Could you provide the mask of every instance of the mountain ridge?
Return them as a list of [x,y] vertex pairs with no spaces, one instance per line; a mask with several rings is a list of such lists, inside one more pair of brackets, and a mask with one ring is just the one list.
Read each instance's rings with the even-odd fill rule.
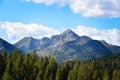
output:
[[14,44],[13,45],[4,40],[0,38],[0,52],[4,51],[2,50],[8,50],[6,51],[11,52],[16,48],[23,52],[25,54],[32,52],[33,52],[35,49],[38,56],[46,56],[50,55],[55,57],[58,62],[62,62],[68,60],[77,60],[86,61],[96,59],[102,57],[107,56],[111,54],[115,54],[120,53],[120,46],[113,45],[106,42],[102,40],[101,41],[97,40],[94,40],[87,36],[79,36],[71,30],[69,29],[60,34],[51,36],[51,38],[45,37],[41,39],[36,39],[32,37],[25,37],[19,41]]
[[[54,35],[49,38],[45,37],[41,39],[37,39],[38,41],[37,45],[38,44],[39,48],[36,49],[37,53],[39,56],[50,55],[54,56],[57,60],[58,61],[75,60],[77,60],[75,59],[83,61],[95,59],[101,57],[109,55],[113,53],[120,53],[120,47],[118,46],[113,45],[106,43],[108,42],[102,41],[94,40],[87,36],[79,36],[71,30],[69,29],[67,30],[62,33],[58,35]],[[21,46],[20,45],[16,45],[20,50],[22,48],[17,46]],[[36,48],[31,48],[32,50],[27,51],[32,51]],[[23,42],[20,44],[24,46],[24,42]],[[29,47],[32,47],[30,46],[27,47],[30,49]],[[34,44],[34,40],[32,43]],[[26,40],[27,42],[27,39]]]

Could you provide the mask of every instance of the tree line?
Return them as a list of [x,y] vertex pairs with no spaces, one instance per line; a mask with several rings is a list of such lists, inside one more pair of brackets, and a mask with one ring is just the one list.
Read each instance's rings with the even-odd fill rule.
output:
[[19,51],[15,50],[13,53],[9,54],[5,51],[2,53],[0,53],[0,80],[119,80],[120,78],[120,54],[116,54],[108,56],[104,58],[102,58],[95,60],[85,62],[75,61],[68,61],[61,63],[60,64],[56,62],[55,58],[51,56],[42,57],[38,57],[35,52],[29,53],[25,55],[24,55]]

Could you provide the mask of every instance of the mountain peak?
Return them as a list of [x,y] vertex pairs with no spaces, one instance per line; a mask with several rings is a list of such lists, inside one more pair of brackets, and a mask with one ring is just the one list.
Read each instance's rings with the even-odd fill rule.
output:
[[71,33],[75,33],[70,29],[68,29],[61,34]]
[[74,37],[76,36],[79,37],[77,34],[70,29],[67,30],[60,34],[62,36],[68,36],[71,37],[69,36]]
[[67,29],[65,32],[73,32],[71,29]]
[[33,39],[33,37],[25,37],[22,39]]
[[60,40],[65,41],[69,41],[74,40],[81,37],[79,37],[79,36],[70,29],[69,29],[65,31],[59,35],[60,39]]

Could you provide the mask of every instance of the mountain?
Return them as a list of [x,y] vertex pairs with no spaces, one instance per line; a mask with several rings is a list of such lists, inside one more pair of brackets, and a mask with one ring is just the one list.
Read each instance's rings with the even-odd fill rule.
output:
[[16,49],[16,47],[4,40],[0,38],[0,52],[3,52],[5,50],[10,53],[11,53],[15,50],[13,49]]
[[112,45],[107,43],[103,40],[101,41],[103,45],[109,49],[112,53],[119,53],[120,51],[119,47],[120,49],[120,47],[116,46],[117,45]]
[[26,37],[24,38],[18,42],[13,45],[15,46],[20,50],[25,53],[28,52],[32,52],[32,51],[40,48],[40,42],[39,44],[40,41],[31,37]]
[[79,38],[79,36],[69,29],[69,30],[66,31],[59,35],[55,35],[50,38],[45,37],[41,39],[35,39],[31,37],[26,37],[22,39],[13,45],[15,46],[22,51],[27,53],[28,52],[32,52],[33,50],[42,49],[53,47],[56,47],[62,45],[66,42],[68,41],[75,40],[77,38]]
[[31,37],[24,38],[18,42],[14,44],[15,46],[24,52],[30,52],[34,50],[36,50],[38,55],[41,56],[48,55],[52,55],[56,58],[58,62],[69,60],[77,60],[75,59],[79,60],[84,61],[95,59],[112,54],[113,53],[120,53],[120,48],[119,46],[115,46],[107,43],[104,41],[100,41],[91,39],[90,37],[84,36],[79,36],[71,30],[69,29],[64,32],[58,35],[55,35],[50,38],[44,37],[46,38],[39,39],[35,39]]

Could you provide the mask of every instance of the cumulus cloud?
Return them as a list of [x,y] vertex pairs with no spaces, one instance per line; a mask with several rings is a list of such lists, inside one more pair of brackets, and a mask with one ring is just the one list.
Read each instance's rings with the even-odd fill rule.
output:
[[16,23],[8,22],[1,22],[0,25],[0,29],[5,31],[6,35],[7,33],[8,38],[12,40],[16,39],[16,40],[24,37],[28,37],[26,36],[30,37],[30,36],[38,38],[46,37],[50,37],[51,36],[59,33],[59,31],[54,29],[50,27],[47,27],[41,24],[29,23],[31,24],[26,24],[15,22]]
[[42,3],[48,5],[56,4],[65,5],[69,5],[71,10],[75,13],[80,14],[83,16],[88,17],[120,17],[120,9],[119,4],[120,6],[120,0],[24,0],[27,2]]
[[119,4],[120,6],[120,0],[73,0],[71,4],[70,5],[71,10],[72,9],[74,13],[78,13],[82,15],[83,16],[90,17],[88,16],[97,17],[120,17],[120,9]]
[[87,27],[79,25],[80,26],[78,26],[74,29],[72,29],[73,31],[77,33],[77,34],[81,36],[85,35],[91,37],[92,39],[99,40],[104,40],[109,43],[111,44],[118,45],[120,46],[120,30],[118,29],[112,28],[114,29],[105,30],[101,30],[91,27]]

